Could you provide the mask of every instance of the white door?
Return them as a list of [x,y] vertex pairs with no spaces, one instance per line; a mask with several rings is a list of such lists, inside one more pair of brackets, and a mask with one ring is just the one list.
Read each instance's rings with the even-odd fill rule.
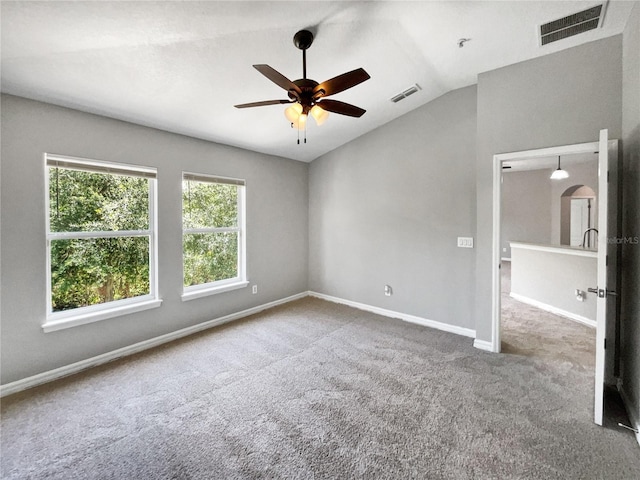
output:
[[[615,300],[617,257],[617,244],[615,240],[617,233],[617,142],[608,142],[608,130],[600,130],[599,148],[598,187],[598,225],[597,286],[588,290],[597,295],[597,315],[594,418],[595,424],[602,425],[604,404],[604,387],[607,380],[611,381],[612,358],[614,349],[614,340],[611,336],[611,327],[615,326],[616,304]],[[606,341],[608,329],[610,333],[607,346]]]

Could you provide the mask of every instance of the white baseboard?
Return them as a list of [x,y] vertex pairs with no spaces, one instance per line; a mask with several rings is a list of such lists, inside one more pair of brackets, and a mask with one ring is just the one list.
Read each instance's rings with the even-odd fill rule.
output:
[[640,418],[637,409],[632,408],[634,406],[621,383],[618,383],[618,388],[631,424],[630,426],[634,428],[637,432],[635,436],[638,443],[640,446]]
[[488,341],[480,340],[476,338],[474,341],[473,346],[478,349],[486,351],[493,352],[493,347],[492,342]]
[[474,338],[475,336],[475,330],[448,324],[412,315],[386,309],[344,299],[310,291],[309,294],[310,296],[329,301],[335,303],[347,305],[357,309],[366,311],[388,317],[400,319],[412,323],[464,336]]
[[519,294],[511,292],[510,295],[513,299],[530,305],[557,315],[565,317],[596,329],[596,321],[562,309],[541,302]]
[[270,308],[308,296],[307,291],[218,318],[185,328],[109,352],[61,367],[0,386],[0,397],[2,397],[58,379],[71,375],[90,368],[161,345],[186,336],[248,316]]

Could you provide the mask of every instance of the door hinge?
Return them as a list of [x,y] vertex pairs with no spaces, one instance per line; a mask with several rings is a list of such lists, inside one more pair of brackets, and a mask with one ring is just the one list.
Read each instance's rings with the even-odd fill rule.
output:
[[607,342],[605,337],[604,342],[604,348],[606,351],[607,346]]
[[608,255],[606,255],[605,260],[605,265],[608,266]]
[[608,170],[607,172],[607,182],[609,182],[610,177],[610,173]]

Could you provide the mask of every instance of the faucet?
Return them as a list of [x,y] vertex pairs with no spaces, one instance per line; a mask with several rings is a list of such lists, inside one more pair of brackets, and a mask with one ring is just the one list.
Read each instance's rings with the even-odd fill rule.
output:
[[598,230],[595,228],[589,228],[584,232],[583,236],[583,240],[582,247],[585,248],[587,247],[586,242],[587,238],[589,241],[589,247],[591,247],[590,236],[588,236],[589,232],[594,231],[595,231],[596,235],[596,240],[597,238]]

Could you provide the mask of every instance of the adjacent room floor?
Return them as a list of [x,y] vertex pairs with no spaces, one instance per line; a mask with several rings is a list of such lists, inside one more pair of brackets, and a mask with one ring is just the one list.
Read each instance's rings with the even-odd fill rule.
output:
[[2,479],[115,479],[356,478],[511,479],[592,478],[635,479],[640,468],[640,450],[632,433],[597,426],[592,421],[593,370],[570,354],[531,355],[507,335],[508,353],[493,354],[473,348],[471,339],[311,298],[306,298],[95,369],[5,398],[2,403]]
[[510,284],[511,262],[504,260],[501,264],[501,289],[502,315],[501,320],[502,352],[536,357],[541,359],[568,362],[575,368],[593,372],[595,368],[595,329],[567,318],[550,313],[533,306],[517,301],[510,297]]

